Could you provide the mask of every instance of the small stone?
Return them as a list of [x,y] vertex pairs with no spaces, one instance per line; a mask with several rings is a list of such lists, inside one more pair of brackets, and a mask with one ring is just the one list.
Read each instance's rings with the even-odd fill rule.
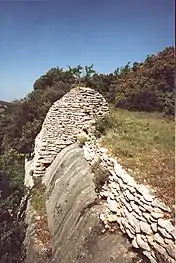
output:
[[103,185],[102,188],[102,190],[109,191],[110,190],[108,186],[109,185]]
[[169,239],[165,238],[164,240],[166,244],[170,244],[168,243],[172,242],[171,239]]
[[139,248],[138,243],[137,245],[136,237],[134,237],[134,239],[132,241],[132,246],[135,248]]
[[144,207],[146,211],[151,212],[152,212],[153,208],[149,205],[145,204],[143,204],[143,208]]
[[150,219],[150,213],[142,213],[142,216],[150,223],[151,222]]
[[157,251],[162,255],[165,256],[166,255],[166,251],[164,247],[161,246],[155,242],[154,241],[153,246],[156,250]]
[[101,221],[106,222],[107,220],[105,214],[101,213],[100,216],[99,216]]
[[110,222],[116,222],[117,220],[117,216],[114,214],[109,215],[107,216],[107,220]]
[[154,233],[157,232],[157,223],[153,223],[152,222],[151,227]]
[[142,232],[150,235],[150,234],[154,233],[153,232],[149,224],[145,222],[140,221],[140,227]]
[[150,263],[159,263],[155,260],[157,259],[153,257],[151,253],[152,252],[144,251],[143,250],[143,254],[150,260]]
[[143,240],[140,234],[137,234],[136,237],[136,241],[139,247],[145,250],[150,251],[150,247],[149,247],[148,243]]
[[105,229],[109,229],[110,227],[107,223],[105,226]]
[[164,240],[159,234],[160,233],[156,233],[154,236],[154,240],[158,243],[163,246],[165,245]]
[[130,229],[127,228],[126,231],[127,235],[132,239],[133,239],[135,235],[132,233],[131,233]]
[[115,213],[119,210],[118,209],[117,202],[114,200],[110,200],[107,206],[110,210],[111,211]]
[[166,246],[166,250],[171,257],[175,259],[175,248],[174,243],[171,243]]
[[158,221],[158,225],[162,227],[163,228],[164,228],[169,232],[170,232],[174,231],[174,227],[169,220],[165,220],[160,218]]
[[109,185],[110,188],[112,188],[116,189],[117,187],[117,183],[113,182],[112,181]]
[[146,212],[145,208],[143,206],[139,206],[139,208],[142,212]]
[[161,233],[164,238],[167,238],[172,239],[172,235],[167,232],[166,229],[162,228],[163,227],[158,227],[158,231]]
[[171,211],[172,210],[163,203],[156,199],[154,201],[153,199],[152,205],[159,208],[165,212],[169,212],[170,214]]
[[153,244],[154,239],[152,235],[147,235],[147,239],[150,245],[154,245]]
[[158,219],[163,217],[164,215],[162,211],[160,210],[161,211],[156,212],[158,211],[153,212],[155,211],[151,212],[151,217],[155,218],[153,219]]
[[135,216],[134,217],[132,213],[128,213],[127,219],[129,223],[133,228],[136,233],[140,233],[140,229],[139,220],[137,220]]
[[131,205],[133,210],[140,216],[142,215],[142,213],[139,208],[136,204],[132,203],[132,205]]
[[41,216],[37,216],[36,219],[38,222],[41,218]]
[[104,197],[108,197],[111,193],[110,191],[101,191],[100,194],[100,196]]
[[132,195],[128,189],[125,191],[125,195],[127,199],[127,200],[132,201],[134,200],[134,196]]
[[119,194],[117,190],[112,188],[111,191],[114,196],[118,196]]
[[142,185],[138,185],[137,187],[137,191],[143,196],[144,192],[145,194],[149,194],[149,189],[145,186],[141,184]]
[[132,212],[132,209],[129,203],[128,204],[126,201],[125,206],[128,210],[130,212]]
[[[152,202],[154,198],[154,196],[150,195],[152,194],[146,193],[144,191],[143,196],[143,198],[148,202]],[[141,199],[142,199],[142,198],[141,197]]]

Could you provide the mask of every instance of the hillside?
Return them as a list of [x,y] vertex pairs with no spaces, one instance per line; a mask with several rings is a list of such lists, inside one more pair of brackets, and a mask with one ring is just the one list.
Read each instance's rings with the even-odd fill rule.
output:
[[174,47],[166,47],[163,51],[156,55],[148,56],[144,62],[140,63],[134,63],[131,67],[129,63],[120,69],[116,69],[113,73],[107,75],[103,74],[97,74],[92,65],[83,67],[79,65],[78,67],[65,70],[61,68],[52,68],[44,75],[34,82],[34,90],[19,102],[18,110],[8,118],[2,121],[5,125],[0,124],[0,129],[3,135],[2,143],[0,144],[1,150],[6,149],[10,147],[15,149],[21,153],[28,153],[33,152],[34,140],[40,129],[46,114],[53,102],[59,99],[71,89],[76,84],[81,84],[86,85],[98,91],[103,94],[107,101],[113,103],[118,108],[122,108],[135,111],[158,111],[170,116],[174,115]]

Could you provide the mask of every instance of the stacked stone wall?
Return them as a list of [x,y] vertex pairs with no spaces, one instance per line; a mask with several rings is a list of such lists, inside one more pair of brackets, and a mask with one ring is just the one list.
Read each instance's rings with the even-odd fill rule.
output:
[[107,149],[103,148],[97,146],[94,140],[87,141],[84,147],[84,156],[91,166],[96,162],[99,161],[102,168],[109,171],[110,175],[107,181],[100,192],[100,198],[106,200],[106,209],[104,213],[100,214],[100,218],[103,222],[105,226],[105,229],[111,229],[111,225],[118,224],[120,228],[131,240],[133,247],[141,249],[144,255],[149,259],[151,263],[175,262],[175,229],[170,219],[166,219],[165,217],[171,215],[171,209],[157,199],[153,192],[149,187],[139,184],[118,164],[116,160],[107,154]]
[[108,106],[103,96],[94,90],[84,87],[78,87],[74,88],[59,100],[55,102],[48,112],[42,127],[41,131],[36,138],[35,144],[34,169],[34,176],[40,176],[44,174],[47,167],[49,166],[60,151],[67,146],[75,142],[77,138],[77,134],[81,133],[85,129],[89,128],[97,119],[103,117],[108,111]]

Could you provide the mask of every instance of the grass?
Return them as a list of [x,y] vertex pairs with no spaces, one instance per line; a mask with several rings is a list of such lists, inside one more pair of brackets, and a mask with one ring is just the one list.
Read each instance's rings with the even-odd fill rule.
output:
[[[51,235],[48,226],[47,216],[45,204],[45,191],[46,189],[44,184],[42,184],[42,178],[40,177],[34,177],[34,187],[31,192],[31,203],[36,213],[36,215],[38,218],[36,221],[35,231],[37,238],[38,246],[40,246],[40,248],[42,255],[43,259],[47,259],[50,258],[51,254]],[[41,247],[41,243],[42,245],[43,252],[42,253]]]
[[157,196],[173,209],[175,189],[175,180],[174,159],[175,155],[174,132],[175,126],[173,120],[164,118],[161,114],[157,113],[135,112],[131,112],[124,110],[110,108],[110,117],[102,121],[106,124],[103,129],[100,122],[97,125],[99,131],[104,134],[102,138],[102,145],[106,147],[124,168],[140,183],[151,186],[154,189]]
[[45,185],[42,184],[42,180],[39,176],[38,179],[36,176],[34,183],[34,188],[32,190],[31,194],[32,198],[31,199],[31,203],[34,209],[39,212],[43,213],[45,210]]

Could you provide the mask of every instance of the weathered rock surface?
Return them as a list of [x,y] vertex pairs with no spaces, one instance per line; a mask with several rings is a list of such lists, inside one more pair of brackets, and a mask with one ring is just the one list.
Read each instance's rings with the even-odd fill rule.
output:
[[[108,232],[102,235],[103,226],[99,218],[104,219],[102,213],[104,209],[102,205],[96,203],[97,196],[95,192],[95,187],[92,178],[90,168],[84,157],[82,149],[75,144],[73,144],[60,152],[52,164],[48,169],[42,181],[46,184],[46,197],[47,195],[46,205],[49,228],[51,233],[53,249],[53,255],[49,262],[54,263],[81,263],[85,262],[90,263],[112,262],[117,263],[129,263],[134,261],[139,262],[134,252],[129,252],[130,244],[120,233],[117,235],[113,235]],[[116,219],[109,216],[109,221],[113,221]]]

